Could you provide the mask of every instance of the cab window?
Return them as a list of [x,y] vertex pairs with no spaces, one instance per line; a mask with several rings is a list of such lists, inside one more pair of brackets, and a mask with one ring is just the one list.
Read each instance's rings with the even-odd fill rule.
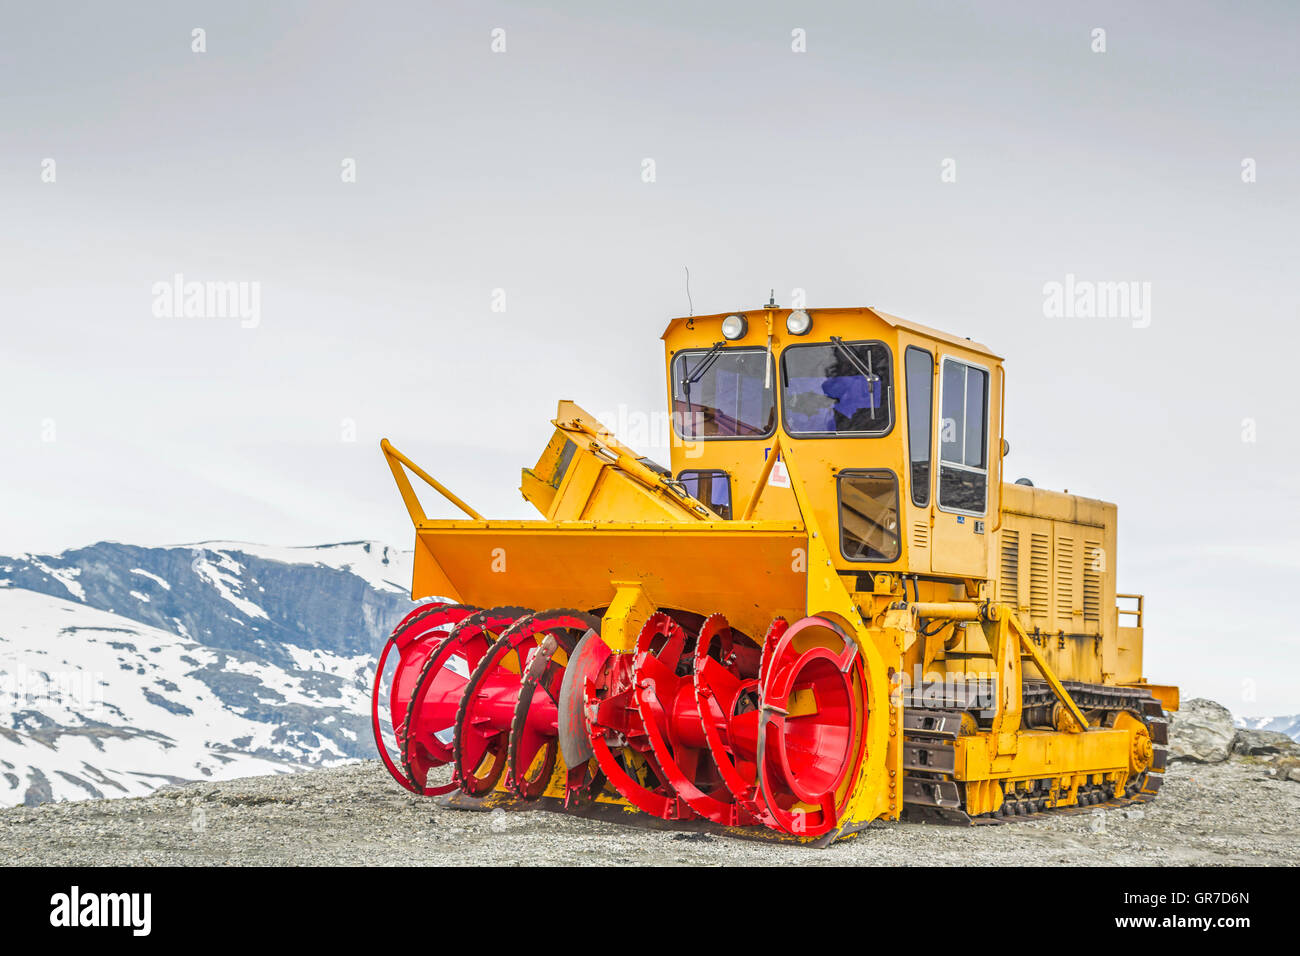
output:
[[932,440],[933,380],[934,359],[930,352],[910,345],[905,353],[906,398],[907,410],[911,497],[913,504],[922,507],[928,506],[930,500]]
[[685,439],[761,438],[771,436],[775,430],[776,418],[774,378],[771,359],[765,349],[724,347],[720,344],[712,348],[679,352],[672,362],[673,426],[678,435]]
[[898,513],[899,507],[898,484],[896,476],[889,470],[844,470],[837,477],[840,518],[840,545],[843,556],[848,560],[887,562],[896,560],[900,552]]
[[893,393],[890,350],[881,342],[845,342],[833,338],[831,342],[789,346],[782,351],[783,412],[786,431],[793,436],[880,436],[891,430]]
[[722,470],[683,470],[678,477],[688,493],[702,502],[723,520],[732,520],[732,503],[729,473]]
[[941,417],[939,425],[939,445],[938,504],[941,509],[961,513],[980,515],[986,511],[988,473],[987,469],[989,374],[986,369],[946,357],[942,364],[941,387]]

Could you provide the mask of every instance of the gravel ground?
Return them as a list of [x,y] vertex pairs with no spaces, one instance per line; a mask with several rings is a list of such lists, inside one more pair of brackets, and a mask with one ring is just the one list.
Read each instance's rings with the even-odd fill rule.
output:
[[446,809],[399,789],[375,760],[327,770],[169,788],[147,798],[91,800],[0,810],[0,863],[7,865],[360,865],[557,864],[562,865],[863,864],[1294,865],[1300,862],[1300,784],[1268,777],[1266,766],[1246,757],[1219,764],[1174,763],[1159,799],[1140,808],[1091,811],[1000,826],[967,828],[877,823],[854,839],[823,850],[694,833],[649,830],[544,811],[474,812]]

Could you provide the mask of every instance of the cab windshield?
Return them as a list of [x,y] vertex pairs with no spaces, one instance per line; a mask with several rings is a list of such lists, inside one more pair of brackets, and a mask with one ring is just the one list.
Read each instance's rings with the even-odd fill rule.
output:
[[774,432],[776,420],[774,378],[767,350],[716,346],[710,349],[684,351],[675,356],[672,367],[674,427],[681,438],[758,438],[770,436]]
[[885,434],[892,426],[893,393],[890,351],[880,342],[847,343],[834,340],[830,342],[786,347],[782,354],[783,405],[786,431],[795,436],[830,435],[876,436]]

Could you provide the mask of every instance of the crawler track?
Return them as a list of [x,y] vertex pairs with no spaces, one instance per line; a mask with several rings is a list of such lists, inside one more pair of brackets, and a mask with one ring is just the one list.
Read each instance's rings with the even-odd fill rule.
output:
[[[1140,719],[1150,734],[1152,754],[1149,768],[1126,782],[1123,796],[1116,796],[1112,784],[1090,782],[1079,786],[1076,803],[1056,805],[1049,780],[1023,782],[1013,796],[1005,795],[1000,811],[973,815],[966,812],[966,785],[955,778],[955,753],[953,745],[962,732],[962,721],[968,700],[926,698],[915,703],[904,702],[904,820],[955,825],[990,825],[1089,809],[1096,806],[1120,807],[1152,801],[1160,788],[1167,765],[1168,722],[1160,703],[1146,689],[1063,682],[1064,687],[1094,725],[1108,725],[1124,712]],[[1046,681],[1024,681],[1023,715],[1026,721],[1049,712],[1056,698]]]

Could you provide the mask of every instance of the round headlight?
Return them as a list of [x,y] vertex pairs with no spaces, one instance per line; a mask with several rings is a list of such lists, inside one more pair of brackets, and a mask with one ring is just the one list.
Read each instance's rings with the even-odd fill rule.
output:
[[788,316],[786,322],[786,327],[788,332],[793,335],[799,336],[807,334],[811,330],[812,320],[810,315],[806,310],[800,309],[791,312]]
[[735,340],[745,336],[747,329],[747,320],[745,316],[741,314],[733,314],[725,317],[722,323],[721,329],[725,339],[730,340]]

